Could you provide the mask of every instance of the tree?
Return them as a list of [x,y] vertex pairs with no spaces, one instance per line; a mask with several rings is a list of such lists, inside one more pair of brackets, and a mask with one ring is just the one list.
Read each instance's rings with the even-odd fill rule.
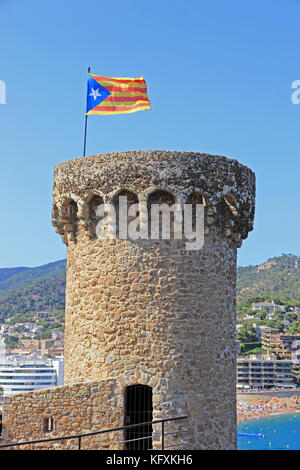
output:
[[6,346],[10,349],[14,349],[19,343],[19,338],[17,336],[13,336],[7,335],[5,337],[5,342]]
[[294,334],[300,333],[300,319],[297,319],[299,320],[294,321],[291,327],[288,328],[288,333],[293,335]]
[[287,320],[291,322],[293,322],[297,321],[298,316],[297,314],[292,312],[288,312],[286,315]]
[[277,329],[281,332],[283,332],[284,328],[284,324],[279,320],[277,319],[270,319],[265,321],[265,325],[272,328]]
[[258,337],[257,339],[256,331],[252,324],[248,322],[245,322],[243,326],[241,328],[237,333],[237,339],[240,341],[244,343],[248,343],[259,342]]
[[263,349],[259,347],[255,347],[255,348],[247,350],[244,354],[247,355],[255,354],[257,355],[265,353]]
[[253,323],[247,321],[244,324],[241,328],[237,333],[237,339],[242,342],[241,343],[241,352],[244,354],[250,354],[257,350],[261,345],[261,343],[256,334],[256,331],[252,324]]
[[267,315],[267,313],[266,309],[265,309],[261,311],[259,315],[259,317],[261,320],[265,320]]

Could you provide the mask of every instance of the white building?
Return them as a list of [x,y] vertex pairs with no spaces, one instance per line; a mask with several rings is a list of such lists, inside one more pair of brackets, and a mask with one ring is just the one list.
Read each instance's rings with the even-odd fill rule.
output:
[[4,361],[0,359],[0,387],[3,388],[3,394],[8,395],[47,388],[62,385],[63,383],[63,360],[33,359],[16,359],[7,357]]
[[279,310],[284,313],[285,313],[286,309],[283,306],[275,304],[273,300],[272,302],[264,302],[252,303],[252,310],[266,310],[267,312],[267,318],[269,315],[269,317],[277,311],[275,310]]
[[292,362],[299,367],[300,367],[300,340],[296,340],[292,343],[291,347],[293,351],[292,352]]
[[249,355],[251,356],[237,358],[237,389],[243,390],[244,389],[260,390],[273,389],[287,390],[295,388],[292,371],[293,363],[289,360],[281,360],[277,359],[276,355],[269,356],[263,355]]
[[2,335],[2,334],[7,332],[8,328],[8,326],[4,324],[1,324],[0,327],[0,335]]

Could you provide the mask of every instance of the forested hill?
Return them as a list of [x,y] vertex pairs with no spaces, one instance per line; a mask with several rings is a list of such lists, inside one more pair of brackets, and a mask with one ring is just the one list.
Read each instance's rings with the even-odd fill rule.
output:
[[238,302],[244,302],[248,299],[255,297],[259,300],[264,300],[269,301],[274,300],[275,303],[293,304],[300,304],[300,257],[290,254],[283,254],[282,256],[272,258],[260,265],[256,266],[238,267]]
[[0,322],[5,320],[5,318],[23,315],[24,317],[29,315],[38,311],[59,311],[64,310],[65,300],[65,276],[66,260],[61,260],[56,262],[41,266],[32,268],[6,268],[0,269]]
[[40,266],[32,268],[21,267],[17,268],[0,268],[0,296],[6,295],[8,291],[12,289],[24,287],[32,283],[37,280],[44,279],[50,279],[54,278],[58,275],[65,272],[66,260],[60,260],[55,262]]
[[16,274],[22,271],[29,269],[30,268],[22,267],[18,267],[14,268],[1,268],[0,271],[0,283],[1,283],[8,279],[12,277]]
[[[25,317],[37,311],[47,311],[64,310],[65,298],[65,276],[66,260],[62,260],[34,268],[21,267],[17,268],[0,268],[0,322],[8,317],[21,316]],[[284,255],[270,259],[258,266],[238,267],[238,303],[245,303],[256,300],[273,300],[277,303],[292,304],[292,303],[300,305],[300,256]]]

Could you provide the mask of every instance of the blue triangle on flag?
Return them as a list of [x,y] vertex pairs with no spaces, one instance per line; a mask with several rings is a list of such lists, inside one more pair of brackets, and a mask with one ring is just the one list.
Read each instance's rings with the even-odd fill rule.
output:
[[110,95],[111,93],[99,83],[92,77],[91,76],[88,78],[87,93],[87,108],[86,112],[88,112],[92,109],[96,107],[98,105]]

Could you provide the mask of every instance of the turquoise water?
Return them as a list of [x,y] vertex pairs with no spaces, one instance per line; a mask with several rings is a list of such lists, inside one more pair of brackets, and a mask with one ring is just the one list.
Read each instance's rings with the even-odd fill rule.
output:
[[238,426],[238,432],[247,433],[252,433],[257,434],[261,433],[265,436],[262,438],[243,436],[238,436],[238,450],[300,450],[300,413],[296,413],[294,414],[278,415],[270,417],[263,417],[258,420],[254,418],[254,419],[242,422]]

